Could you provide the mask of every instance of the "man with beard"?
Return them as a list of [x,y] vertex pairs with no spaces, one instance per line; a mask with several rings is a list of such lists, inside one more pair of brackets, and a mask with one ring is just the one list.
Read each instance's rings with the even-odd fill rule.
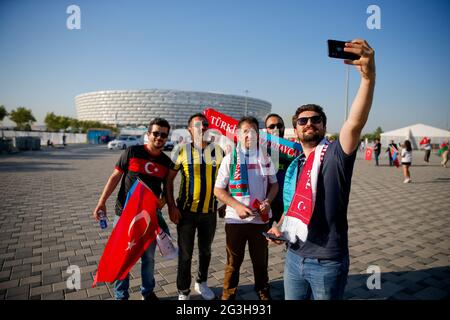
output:
[[[312,298],[317,300],[326,299],[342,299],[349,269],[348,231],[347,212],[353,168],[361,132],[367,120],[372,103],[375,81],[375,70],[374,51],[366,41],[357,39],[346,44],[344,51],[355,53],[361,57],[357,60],[345,60],[346,64],[355,65],[361,76],[360,86],[349,115],[340,132],[339,139],[331,144],[325,138],[327,118],[321,107],[314,104],[303,105],[296,110],[293,122],[296,134],[303,148],[303,153],[291,163],[286,174],[284,186],[284,214],[279,224],[273,227],[269,232],[286,238],[288,248],[285,261],[284,282],[285,300],[300,300]],[[276,241],[279,245],[282,241]]]
[[[170,158],[162,152],[170,130],[170,125],[165,119],[159,118],[155,118],[150,122],[147,134],[148,142],[146,145],[131,146],[124,150],[113,171],[93,212],[94,218],[98,220],[101,210],[106,214],[106,202],[121,180],[121,185],[117,197],[115,208],[116,216],[114,220],[114,226],[116,225],[122,213],[126,200],[127,195],[136,180],[139,179],[145,183],[153,192],[158,198],[162,193],[162,185],[164,184],[170,169],[174,165]],[[153,241],[141,257],[141,271],[142,281],[141,292],[143,300],[159,300],[154,292],[155,282],[154,273],[156,241]],[[128,300],[129,296],[129,275],[123,280],[117,280],[114,285],[114,292],[116,300]],[[167,233],[169,233],[168,227],[163,218],[160,210],[164,204],[164,200],[160,198],[160,204],[157,213],[159,226]]]

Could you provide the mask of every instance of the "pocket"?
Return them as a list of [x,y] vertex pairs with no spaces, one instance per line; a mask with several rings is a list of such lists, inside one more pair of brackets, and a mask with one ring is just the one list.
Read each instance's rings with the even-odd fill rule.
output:
[[320,266],[331,268],[337,268],[345,272],[346,271],[348,270],[349,266],[349,258],[347,257],[345,257],[341,259],[318,259],[318,262]]

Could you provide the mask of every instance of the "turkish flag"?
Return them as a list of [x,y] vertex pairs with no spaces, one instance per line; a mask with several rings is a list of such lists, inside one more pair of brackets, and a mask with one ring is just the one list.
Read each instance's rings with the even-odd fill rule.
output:
[[129,191],[124,209],[118,222],[111,234],[99,262],[97,273],[94,278],[93,287],[99,282],[113,282],[116,280],[123,280],[151,243],[156,239],[158,226],[158,222],[156,212],[158,200],[150,188],[145,185],[141,180],[137,180]]
[[373,148],[369,147],[367,149],[366,147],[365,156],[365,160],[369,160],[369,162],[372,158]]
[[424,137],[419,143],[420,145],[427,144],[429,142],[427,137]]

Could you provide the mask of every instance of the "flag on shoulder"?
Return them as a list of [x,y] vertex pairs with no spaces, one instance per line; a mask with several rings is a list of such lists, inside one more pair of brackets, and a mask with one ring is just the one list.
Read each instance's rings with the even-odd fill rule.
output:
[[398,151],[394,146],[390,146],[389,149],[390,154],[394,165],[397,167],[401,166],[400,165],[398,157]]
[[423,145],[429,143],[429,138],[428,137],[424,137],[419,143],[421,145]]
[[156,212],[158,204],[158,199],[147,185],[138,179],[133,185],[128,194],[126,202],[121,216],[117,224],[111,234],[99,262],[97,272],[94,278],[93,287],[99,282],[113,282],[117,280],[123,280],[151,243],[155,240],[159,226]]

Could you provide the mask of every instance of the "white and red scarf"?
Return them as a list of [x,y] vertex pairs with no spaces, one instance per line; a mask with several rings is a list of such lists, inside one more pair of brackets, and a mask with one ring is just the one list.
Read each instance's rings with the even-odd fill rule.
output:
[[306,241],[308,233],[308,228],[314,209],[317,191],[317,184],[320,168],[326,151],[328,146],[328,141],[324,138],[308,157],[304,165],[290,206],[284,217],[283,223],[281,227],[281,230],[286,238],[292,243],[296,242],[297,238],[304,242]]

